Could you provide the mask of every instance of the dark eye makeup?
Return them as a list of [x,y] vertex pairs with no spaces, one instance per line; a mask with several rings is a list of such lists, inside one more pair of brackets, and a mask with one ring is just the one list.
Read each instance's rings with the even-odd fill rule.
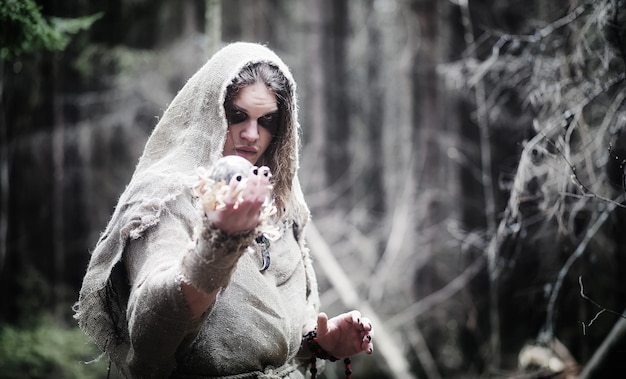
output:
[[273,112],[275,113],[268,114],[263,116],[258,119],[258,123],[272,134],[274,134],[277,128],[278,120],[278,116],[277,112]]
[[237,124],[245,121],[248,117],[246,113],[240,110],[236,109],[227,109],[226,112],[226,116],[228,124]]
[[[257,121],[259,125],[271,132],[273,135],[276,131],[278,123],[278,112],[273,112],[260,117]],[[228,124],[231,125],[238,124],[247,120],[249,115],[244,111],[240,109],[234,108],[230,108],[226,110],[226,116]]]

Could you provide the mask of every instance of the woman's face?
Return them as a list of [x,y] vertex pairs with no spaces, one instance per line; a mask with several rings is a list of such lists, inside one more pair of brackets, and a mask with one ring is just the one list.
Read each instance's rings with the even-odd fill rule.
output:
[[223,155],[240,155],[255,165],[267,149],[278,126],[279,118],[277,101],[274,93],[263,84],[258,82],[241,89],[233,100],[232,104],[226,106],[226,117],[229,124]]

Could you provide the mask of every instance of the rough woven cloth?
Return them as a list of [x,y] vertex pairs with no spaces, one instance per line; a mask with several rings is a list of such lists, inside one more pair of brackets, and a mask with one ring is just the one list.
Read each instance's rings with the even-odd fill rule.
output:
[[[302,236],[309,214],[297,177],[299,140],[296,86],[288,67],[269,48],[257,44],[238,42],[226,46],[209,59],[178,93],[164,113],[147,142],[130,182],[121,196],[110,220],[93,251],[74,310],[79,326],[127,377],[167,377],[188,357],[189,367],[203,367],[192,362],[208,352],[218,348],[216,362],[248,358],[230,357],[236,349],[220,352],[224,342],[210,339],[214,337],[209,327],[221,320],[231,321],[260,319],[269,322],[270,315],[280,322],[301,323],[314,316],[319,306],[316,284]],[[207,167],[221,157],[227,131],[227,123],[223,105],[228,85],[245,64],[266,61],[278,67],[291,84],[291,98],[286,101],[287,120],[274,140],[281,144],[269,148],[262,163],[272,170],[276,204],[280,205],[279,222],[294,230],[284,233],[293,240],[278,243],[286,253],[295,246],[297,254],[288,258],[300,262],[298,267],[291,265],[287,276],[275,295],[258,299],[261,303],[228,310],[228,302],[247,301],[259,291],[267,291],[263,279],[249,283],[246,276],[237,274],[255,261],[250,257],[243,257],[233,276],[232,282],[239,281],[232,291],[222,291],[213,309],[197,321],[184,317],[187,311],[181,301],[182,295],[176,292],[181,274],[208,292],[209,280],[200,279],[207,273],[200,268],[187,267],[194,256],[205,254],[207,241],[197,241],[208,233],[189,191],[197,179],[196,172],[198,166]],[[160,344],[166,345],[171,340],[142,340],[141,329],[182,333],[176,349],[162,359],[155,355],[155,367],[163,363],[164,371],[135,375],[130,368],[142,353],[136,346],[147,346],[157,351]],[[301,335],[293,336],[292,326],[275,333],[288,340],[282,348],[268,348],[286,356],[276,358],[276,367],[292,364],[295,357],[293,346]],[[285,308],[280,297],[290,293],[306,302],[301,309],[289,310],[288,316],[276,317],[275,310]],[[244,332],[252,334],[251,341],[273,341],[274,335],[252,329]],[[161,279],[154,295],[145,298],[135,295]],[[242,252],[255,236],[249,236],[240,240],[235,248]],[[267,275],[285,275],[277,262],[275,272]],[[149,271],[149,264],[162,265],[158,270]],[[237,364],[223,367],[227,371],[237,370]],[[171,312],[165,317],[153,315],[160,311]],[[241,368],[255,367],[254,360]],[[158,299],[160,303],[150,303],[151,299]],[[259,371],[266,370],[261,361]],[[129,273],[128,266],[137,270]],[[209,342],[197,341],[205,337]]]

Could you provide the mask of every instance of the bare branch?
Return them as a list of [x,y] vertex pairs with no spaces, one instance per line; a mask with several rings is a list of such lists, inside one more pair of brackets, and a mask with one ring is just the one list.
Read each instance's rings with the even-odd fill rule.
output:
[[582,280],[582,276],[579,276],[579,280],[580,294],[582,298],[588,301],[597,307],[601,309],[592,319],[589,323],[581,322],[583,329],[583,335],[586,331],[586,327],[591,326],[594,322],[602,313],[606,312],[610,313],[626,319],[626,315],[606,308],[602,306],[587,296],[584,292],[583,284]]
[[564,279],[574,262],[581,257],[590,241],[596,234],[600,228],[608,218],[611,213],[616,207],[613,203],[609,203],[606,209],[597,217],[595,221],[588,229],[583,239],[558,273],[558,276],[551,293],[547,308],[546,329],[545,333],[549,340],[553,335],[553,320],[556,301],[558,295]]

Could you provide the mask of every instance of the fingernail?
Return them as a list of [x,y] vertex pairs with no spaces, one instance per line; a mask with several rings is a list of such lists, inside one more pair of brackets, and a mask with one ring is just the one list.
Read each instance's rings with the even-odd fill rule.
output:
[[254,176],[255,175],[258,175],[258,170],[256,167],[253,171]]
[[236,178],[236,180],[240,182],[241,180],[242,182],[242,178],[243,179],[241,175],[237,175]]
[[369,341],[373,340],[372,339],[370,335],[367,335],[366,337],[368,340]]

